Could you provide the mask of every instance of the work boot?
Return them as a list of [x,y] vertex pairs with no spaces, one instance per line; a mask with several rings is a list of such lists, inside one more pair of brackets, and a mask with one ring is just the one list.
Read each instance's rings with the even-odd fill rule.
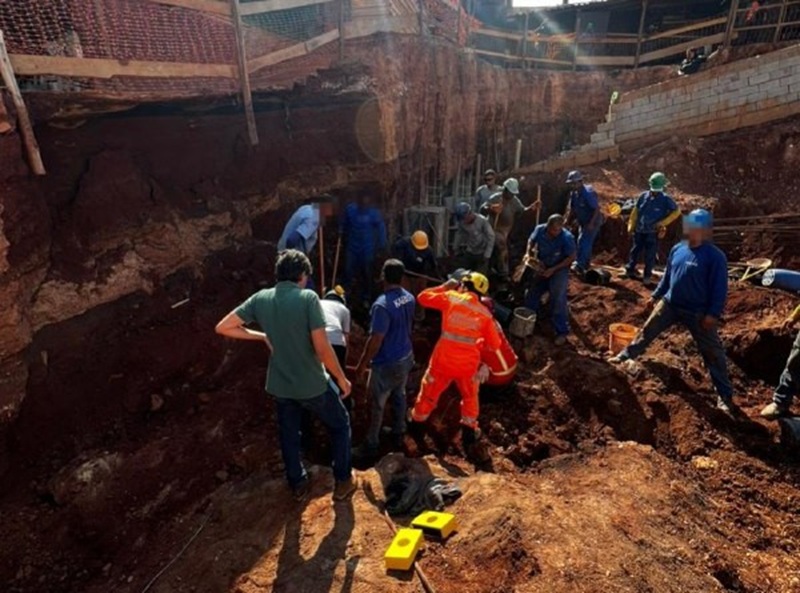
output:
[[404,438],[404,449],[408,457],[419,457],[424,454],[427,448],[425,442],[425,437],[426,427],[424,423],[410,420],[407,425],[407,434]]
[[639,272],[635,269],[626,268],[624,272],[621,275],[622,278],[625,278],[637,280],[641,280],[642,276],[638,273]]
[[760,413],[761,417],[767,420],[776,420],[782,417],[790,416],[790,411],[789,407],[776,402],[772,402],[763,408]]
[[718,396],[716,407],[717,409],[725,414],[730,417],[734,418],[741,413],[737,405],[730,399],[724,399]]
[[642,283],[645,288],[653,288],[655,283],[654,282],[651,277],[646,277],[642,279]]
[[292,488],[292,493],[293,499],[297,502],[304,502],[309,496],[311,489],[310,484],[310,480],[306,478],[297,485]]
[[554,344],[557,346],[563,346],[567,344],[567,337],[564,335],[559,335],[554,339]]
[[333,496],[333,501],[343,501],[351,497],[356,490],[358,486],[357,480],[353,476],[343,481],[337,481],[334,489]]
[[573,262],[570,267],[571,271],[581,278],[585,277],[586,270],[576,262]]
[[462,445],[466,459],[476,464],[482,464],[491,460],[486,444],[482,440],[480,436],[480,431],[466,426],[461,426],[462,438]]
[[629,359],[621,353],[618,354],[607,359],[608,364],[618,365],[623,363]]

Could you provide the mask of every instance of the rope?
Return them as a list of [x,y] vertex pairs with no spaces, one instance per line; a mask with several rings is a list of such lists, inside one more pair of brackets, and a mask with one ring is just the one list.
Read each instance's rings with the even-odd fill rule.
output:
[[142,593],[147,593],[162,575],[177,562],[193,542],[199,535],[205,527],[210,519],[211,514],[209,509],[202,523],[178,553],[150,580],[141,592]]

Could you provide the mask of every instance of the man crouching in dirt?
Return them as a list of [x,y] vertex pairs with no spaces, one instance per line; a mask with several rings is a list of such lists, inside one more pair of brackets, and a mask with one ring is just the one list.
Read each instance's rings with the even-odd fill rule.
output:
[[[336,483],[333,495],[334,500],[345,500],[357,489],[351,468],[351,433],[349,417],[341,398],[350,396],[351,386],[327,338],[325,320],[317,295],[304,287],[313,270],[308,257],[299,250],[289,249],[279,253],[276,265],[276,286],[256,293],[222,319],[216,326],[216,332],[229,338],[265,342],[271,353],[265,390],[276,398],[280,442],[287,478],[295,498],[299,501],[306,499],[310,491],[309,479],[301,459],[301,423],[304,410],[314,413],[327,427],[332,439],[333,470]],[[244,326],[256,322],[263,331],[254,331]],[[334,384],[326,372],[326,367],[339,385]]]
[[727,300],[727,258],[711,241],[713,222],[711,212],[698,208],[684,217],[684,232],[686,240],[673,247],[670,253],[664,275],[647,305],[654,306],[654,310],[631,344],[608,362],[616,364],[639,357],[658,336],[678,322],[687,328],[696,342],[718,394],[717,408],[731,416],[739,410],[732,401],[733,389],[728,376],[726,355],[717,330],[717,326]]
[[[800,331],[798,333],[779,381],[779,384],[775,390],[772,403],[768,404],[760,413],[762,417],[771,420],[775,420],[781,417],[791,415],[790,408],[793,400],[800,391]],[[797,306],[783,324],[784,328],[788,329],[800,323],[800,306]]]

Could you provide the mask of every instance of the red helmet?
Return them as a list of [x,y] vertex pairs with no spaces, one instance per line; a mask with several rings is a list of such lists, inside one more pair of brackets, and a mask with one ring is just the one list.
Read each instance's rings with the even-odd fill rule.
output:
[[494,314],[495,305],[494,300],[490,297],[486,296],[482,296],[480,300],[483,305],[487,307],[492,314]]

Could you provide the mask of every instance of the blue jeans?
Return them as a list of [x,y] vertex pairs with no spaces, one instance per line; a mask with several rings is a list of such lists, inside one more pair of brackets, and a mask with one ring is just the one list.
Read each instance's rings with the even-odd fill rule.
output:
[[526,307],[538,313],[541,305],[541,298],[546,292],[550,292],[550,303],[553,325],[558,336],[569,334],[568,308],[567,293],[569,277],[568,269],[562,269],[549,278],[538,277],[527,291],[525,303]]
[[800,332],[798,332],[778,385],[773,396],[773,401],[782,407],[788,408],[791,405],[794,398],[800,391]]
[[640,255],[644,252],[644,279],[649,280],[651,276],[656,263],[658,248],[658,242],[657,233],[644,233],[636,232],[633,236],[633,245],[629,256],[629,260],[625,270],[631,272],[635,271]]
[[359,299],[367,301],[371,300],[373,282],[372,273],[375,256],[373,252],[365,251],[347,251],[346,256],[344,270],[344,286],[349,292],[352,287],[354,282],[358,284],[359,288]]
[[595,229],[588,230],[586,226],[581,225],[579,235],[577,241],[577,256],[576,258],[577,264],[583,271],[589,271],[592,257],[593,246],[602,225],[598,223]]
[[328,429],[332,443],[333,471],[336,481],[345,481],[351,477],[351,432],[349,416],[342,401],[334,387],[330,387],[322,395],[307,399],[276,398],[280,443],[286,474],[290,487],[294,488],[308,478],[301,459],[301,449],[303,412],[307,411],[317,416]]
[[372,401],[370,423],[366,438],[367,447],[377,449],[379,445],[379,439],[386,403],[391,397],[393,414],[393,422],[392,433],[397,436],[404,434],[406,418],[406,387],[409,374],[414,365],[414,353],[410,353],[400,361],[378,365],[373,365],[370,374],[368,388]]
[[637,359],[659,335],[678,322],[688,329],[698,347],[716,390],[720,397],[726,401],[731,401],[733,394],[733,389],[728,376],[726,354],[718,333],[716,327],[706,330],[700,324],[703,314],[678,309],[662,299],[658,304],[634,340],[619,356],[624,359]]

